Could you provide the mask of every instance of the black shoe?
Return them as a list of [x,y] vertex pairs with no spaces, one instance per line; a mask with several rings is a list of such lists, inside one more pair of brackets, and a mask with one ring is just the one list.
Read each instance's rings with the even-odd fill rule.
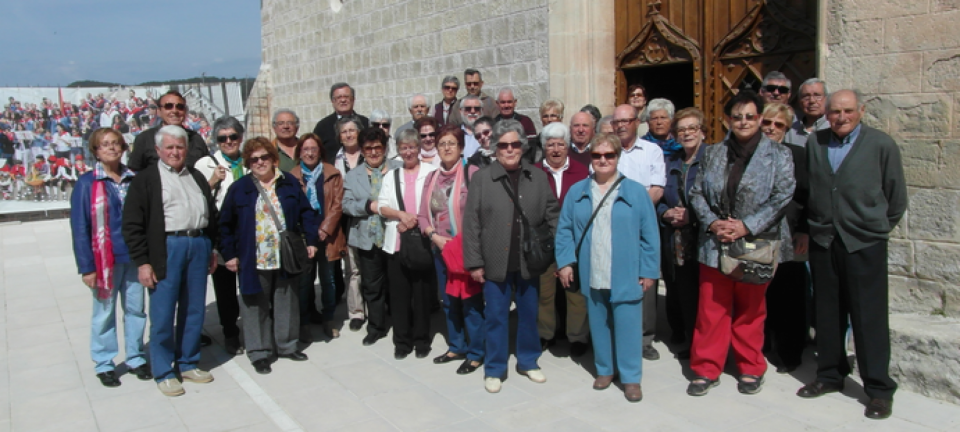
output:
[[405,349],[397,348],[395,348],[394,354],[394,358],[397,360],[402,360],[406,358],[410,353],[410,351]]
[[540,340],[542,351],[545,351],[556,344],[556,340],[555,338],[551,339],[545,339],[541,338]]
[[652,346],[644,346],[642,353],[642,357],[647,360],[651,360],[652,361],[660,359],[660,355],[657,349]]
[[442,364],[457,360],[462,360],[466,358],[464,354],[455,354],[451,356],[450,354],[454,354],[448,351],[443,354],[433,359],[433,363],[438,364]]
[[107,371],[96,374],[103,386],[108,387],[117,387],[121,385],[121,383],[114,371]]
[[153,377],[150,368],[148,364],[144,364],[142,365],[130,370],[129,372],[134,374],[139,380],[144,381],[151,380]]
[[351,331],[358,331],[362,329],[364,322],[364,320],[359,318],[354,318],[350,320],[349,327]]
[[572,342],[570,345],[570,357],[579,357],[583,355],[588,351],[589,347],[588,343],[580,342]]
[[225,349],[228,354],[235,355],[240,355],[244,353],[244,349],[242,344],[237,336],[225,338]]
[[415,351],[415,357],[420,359],[425,358],[428,356],[431,350],[428,346],[427,348],[417,348]]
[[254,368],[257,373],[263,375],[271,373],[272,370],[269,359],[261,359],[253,362],[252,364]]
[[740,393],[750,395],[759,393],[762,389],[762,385],[764,381],[763,376],[749,375],[741,375],[737,388]]
[[721,380],[717,379],[711,379],[704,377],[697,377],[690,382],[686,391],[688,395],[695,396],[703,396],[707,394],[710,388],[718,386]]
[[302,352],[296,351],[289,354],[278,354],[278,357],[283,358],[289,359],[295,361],[304,361],[308,360],[308,356]]
[[472,364],[473,361],[466,359],[459,367],[456,372],[459,375],[464,375],[469,374],[477,370],[480,366],[484,365],[482,361],[479,361],[477,365]]
[[384,337],[386,335],[375,333],[368,333],[368,335],[362,340],[362,344],[365,346],[370,346],[374,344],[380,339]]
[[825,394],[842,391],[843,387],[842,385],[829,384],[818,381],[814,381],[814,382],[806,385],[797,391],[797,396],[804,398],[814,398],[819,397]]
[[200,343],[201,347],[204,347],[209,346],[212,344],[212,340],[209,336],[202,334],[200,336]]
[[873,419],[884,419],[889,418],[892,414],[892,410],[893,400],[874,398],[869,401],[864,412],[865,417]]

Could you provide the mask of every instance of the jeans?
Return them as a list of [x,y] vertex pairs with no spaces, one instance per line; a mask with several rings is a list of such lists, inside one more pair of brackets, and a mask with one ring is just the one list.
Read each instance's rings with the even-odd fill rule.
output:
[[537,327],[537,316],[539,304],[539,275],[529,280],[522,278],[520,272],[508,272],[503,282],[497,282],[487,279],[483,287],[484,297],[486,301],[485,318],[486,355],[485,366],[485,377],[503,378],[506,374],[509,352],[509,322],[511,295],[515,290],[515,299],[518,320],[517,325],[516,348],[517,368],[521,370],[539,369],[537,362],[541,354],[541,348]]
[[97,296],[97,291],[93,289],[93,306],[90,344],[91,358],[96,363],[95,372],[100,373],[114,370],[115,366],[113,360],[119,353],[117,337],[116,309],[118,296],[120,298],[121,306],[124,312],[123,322],[124,326],[124,344],[127,366],[132,369],[140,366],[146,363],[143,341],[143,336],[146,323],[146,314],[144,308],[144,287],[139,283],[137,266],[132,263],[116,263],[113,268],[114,275],[113,288],[110,298],[100,300]]
[[211,240],[205,237],[168,236],[166,240],[167,254],[167,268],[166,277],[158,282],[155,288],[150,291],[150,355],[152,372],[156,381],[160,382],[174,377],[173,364],[177,363],[181,372],[196,369],[200,358],[200,337],[205,315],[205,301],[207,278],[211,256]]
[[484,311],[484,299],[482,294],[477,294],[466,299],[449,296],[446,292],[446,266],[441,256],[435,252],[435,262],[440,296],[448,330],[447,339],[449,351],[458,354],[465,354],[470,361],[483,361],[485,354]]

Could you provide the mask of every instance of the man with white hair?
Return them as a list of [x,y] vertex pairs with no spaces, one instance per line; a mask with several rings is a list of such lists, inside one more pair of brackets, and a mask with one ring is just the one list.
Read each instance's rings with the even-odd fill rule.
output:
[[591,163],[590,144],[595,135],[596,121],[592,113],[581,111],[573,115],[570,122],[571,142],[569,153],[569,157],[585,166],[589,167]]
[[474,135],[474,127],[475,123],[481,116],[482,111],[481,100],[478,96],[469,95],[460,100],[460,116],[463,122],[460,126],[464,133],[465,143],[463,154],[463,158],[471,158],[481,146],[479,142]]
[[407,129],[413,129],[414,122],[419,119],[425,117],[429,114],[429,107],[430,105],[425,95],[419,93],[412,96],[408,99],[408,109],[411,115],[412,120],[402,125],[396,129],[392,139],[396,140],[399,136],[400,132]]
[[218,264],[211,248],[218,238],[217,224],[218,213],[207,179],[187,162],[188,133],[181,126],[165,125],[156,132],[155,151],[160,160],[140,171],[131,184],[123,208],[122,229],[131,260],[137,265],[140,283],[149,289],[149,315],[151,323],[149,340],[151,369],[160,391],[167,396],[184,395],[184,390],[173,368],[177,365],[180,377],[185,381],[204,384],[213,380],[211,373],[199,369],[201,331],[204,323],[207,274],[212,274]]
[[784,142],[805,147],[809,136],[814,132],[830,128],[830,124],[826,117],[826,103],[828,90],[825,82],[817,78],[810,78],[802,83],[799,89],[799,96],[802,115],[795,118],[794,123],[785,135]]

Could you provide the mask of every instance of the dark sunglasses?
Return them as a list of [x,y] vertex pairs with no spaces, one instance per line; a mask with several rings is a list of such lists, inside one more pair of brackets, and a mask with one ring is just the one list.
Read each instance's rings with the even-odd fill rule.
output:
[[500,149],[506,149],[508,148],[519,149],[522,147],[522,143],[519,141],[515,141],[513,142],[501,142],[497,143],[497,148]]
[[385,128],[389,128],[391,124],[392,123],[386,122],[371,122],[371,125],[375,127]]
[[266,162],[271,162],[273,157],[269,154],[265,154],[265,155],[257,157],[249,157],[248,160],[251,165],[255,164],[261,161]]
[[590,154],[592,159],[593,160],[597,161],[601,159],[605,159],[609,161],[615,160],[617,158],[617,154],[615,152],[599,153],[594,152]]
[[468,106],[465,106],[461,107],[461,109],[466,112],[477,112],[481,111],[481,107]]
[[228,141],[236,141],[240,138],[239,134],[233,133],[235,134],[225,135],[218,135],[217,138],[217,142],[220,143],[224,143]]
[[175,108],[180,111],[185,111],[187,107],[186,104],[180,103],[175,104],[173,103],[168,103],[170,102],[162,104],[161,106],[166,110],[172,110]]
[[787,125],[784,123],[779,121],[775,121],[770,119],[763,119],[760,123],[764,126],[768,126],[773,125],[779,129],[785,129]]
[[763,87],[763,89],[770,93],[773,93],[786,94],[790,92],[790,88],[786,86],[768,85],[767,85]]
[[443,86],[443,89],[446,90],[458,91],[459,89],[458,87],[454,86]]
[[431,137],[429,138],[434,138],[438,135],[437,134],[436,132],[430,132],[432,133],[420,134],[421,139]]
[[760,115],[754,114],[738,114],[730,116],[732,117],[730,118],[735,121],[739,121],[743,120],[752,121],[756,120],[759,116]]

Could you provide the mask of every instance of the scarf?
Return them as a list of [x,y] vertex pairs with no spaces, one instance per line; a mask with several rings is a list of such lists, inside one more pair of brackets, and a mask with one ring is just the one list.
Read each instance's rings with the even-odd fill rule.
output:
[[737,142],[733,135],[724,143],[727,147],[727,161],[728,169],[727,182],[721,199],[726,201],[726,208],[722,209],[732,215],[736,215],[734,205],[738,188],[745,170],[756,150],[763,135],[761,132],[757,132],[748,142],[742,144]]
[[93,181],[91,196],[91,230],[93,235],[91,241],[96,269],[96,280],[97,298],[103,300],[111,297],[113,286],[112,282],[114,261],[111,236],[109,225],[109,199],[105,181]]
[[438,152],[437,148],[428,151],[421,148],[420,155],[420,159],[427,158],[432,158],[437,156]]
[[650,131],[641,139],[656,143],[663,151],[665,159],[682,150],[681,144],[676,141],[674,137],[670,135],[665,139],[657,139]]
[[224,161],[228,163],[232,172],[233,180],[236,181],[244,175],[243,168],[244,170],[242,155],[235,160],[231,159],[225,153],[221,152],[220,153]]
[[[384,240],[384,222],[383,218],[375,214],[368,217],[367,223],[368,228],[374,243],[378,247],[382,247]],[[378,201],[383,178],[382,166],[374,168],[370,166],[368,162],[364,161],[365,167],[371,171],[370,177],[371,191],[369,201]]]
[[[433,191],[441,180],[442,176],[444,183],[451,182],[453,183],[450,189],[450,193],[447,199],[447,206],[451,226],[449,236],[454,237],[462,230],[461,195],[462,186],[464,181],[464,167],[463,163],[456,163],[452,169],[448,171],[444,170],[442,164],[437,170],[432,179],[427,185],[426,193],[424,196],[428,200],[433,198]],[[428,219],[433,223],[434,217],[431,208],[433,206],[427,205]]]
[[492,157],[496,150],[496,149],[491,148],[487,149],[485,149],[481,147],[478,151],[485,157]]
[[[310,203],[314,210],[322,211],[322,206],[318,195],[317,182],[323,183],[323,162],[318,162],[317,166],[312,170],[302,161],[300,162],[302,175],[307,188],[306,192]],[[322,194],[322,187],[320,191]]]

